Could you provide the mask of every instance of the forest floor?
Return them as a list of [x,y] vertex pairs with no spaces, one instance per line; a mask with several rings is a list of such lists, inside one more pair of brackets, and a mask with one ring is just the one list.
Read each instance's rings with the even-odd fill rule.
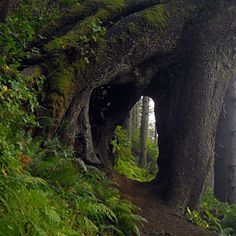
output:
[[120,175],[115,174],[114,179],[115,185],[120,191],[122,198],[130,201],[142,210],[138,213],[146,219],[148,223],[144,223],[143,228],[141,228],[141,236],[156,236],[160,235],[177,236],[212,236],[217,234],[211,231],[205,230],[198,227],[188,222],[185,218],[178,215],[163,202],[158,194],[157,187],[152,183],[145,183],[134,181]]

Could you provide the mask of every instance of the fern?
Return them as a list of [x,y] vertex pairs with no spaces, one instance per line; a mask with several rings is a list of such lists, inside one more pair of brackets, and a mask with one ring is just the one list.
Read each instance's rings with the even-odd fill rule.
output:
[[0,45],[1,49],[0,62],[0,154],[0,236],[64,235],[68,236],[77,235],[81,236],[106,235],[129,235],[138,234],[135,225],[140,222],[133,213],[131,208],[123,212],[119,212],[119,207],[125,207],[125,203],[120,200],[118,192],[110,187],[110,183],[102,172],[95,168],[84,164],[81,160],[77,161],[72,150],[62,145],[57,138],[49,140],[42,140],[34,138],[27,131],[39,126],[33,113],[40,108],[37,100],[38,94],[42,92],[42,86],[45,78],[41,75],[37,78],[23,77],[18,70],[20,59],[33,56],[24,50],[27,45],[35,36],[35,32],[47,21],[56,17],[60,4],[74,3],[74,0],[61,0],[50,12],[40,11],[41,7],[45,7],[44,1],[27,1],[22,2],[16,14],[5,24],[0,24]]

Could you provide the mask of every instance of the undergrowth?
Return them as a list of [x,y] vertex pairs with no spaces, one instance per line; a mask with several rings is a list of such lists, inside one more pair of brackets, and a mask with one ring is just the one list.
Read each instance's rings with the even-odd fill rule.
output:
[[198,212],[194,210],[187,209],[187,216],[190,221],[194,223],[203,228],[206,228],[217,232],[219,235],[224,236],[232,236],[236,235],[236,205],[234,204],[230,204],[221,202],[216,199],[213,195],[213,194],[212,190],[208,190],[205,194],[202,203],[200,207],[200,211]]
[[126,176],[131,179],[143,182],[148,182],[154,179],[157,173],[157,167],[156,163],[158,155],[158,150],[157,145],[153,143],[153,141],[148,139],[147,143],[148,169],[142,168],[138,165],[138,156],[136,156],[138,152],[139,142],[139,135],[138,131],[135,131],[133,136],[131,140],[129,140],[127,133],[121,126],[118,126],[115,132],[117,139],[112,141],[112,144],[116,150],[117,159],[115,168],[117,172],[121,174]]
[[133,212],[138,209],[129,202],[120,199],[118,191],[110,187],[110,183],[103,173],[94,167],[88,166],[74,156],[73,152],[61,144],[56,138],[48,141],[32,138],[32,130],[40,127],[34,114],[39,107],[37,96],[42,93],[42,88],[45,78],[39,75],[35,78],[22,75],[21,70],[22,59],[31,57],[31,53],[37,53],[37,49],[33,48],[30,52],[26,51],[29,42],[35,38],[37,30],[48,20],[56,17],[58,8],[50,11],[44,11],[39,7],[44,1],[30,1],[22,1],[23,3],[13,17],[9,18],[5,24],[0,24],[0,135],[0,235],[4,236],[33,235],[86,235],[140,235],[137,225],[144,220]]

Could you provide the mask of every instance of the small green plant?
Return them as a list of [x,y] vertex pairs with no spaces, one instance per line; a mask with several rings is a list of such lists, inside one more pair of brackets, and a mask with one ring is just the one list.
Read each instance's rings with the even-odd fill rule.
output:
[[138,164],[138,158],[134,155],[138,153],[131,147],[137,147],[139,144],[139,139],[138,134],[139,133],[135,132],[131,141],[129,139],[126,131],[122,127],[118,126],[115,132],[118,140],[113,140],[112,143],[116,150],[117,158],[115,169],[121,174],[127,176],[127,177],[135,180],[144,182],[148,182],[155,178],[157,172],[156,159],[157,161],[158,151],[157,147],[149,139],[148,144],[148,158],[149,162],[148,169],[140,168]]
[[209,226],[207,222],[207,221],[204,220],[196,210],[190,210],[189,206],[188,208],[187,206],[187,218],[193,223],[199,226],[200,227],[205,228],[209,228]]
[[187,216],[190,221],[194,223],[203,228],[206,228],[215,231],[219,233],[219,235],[225,236],[229,236],[234,235],[236,234],[235,219],[236,221],[236,205],[233,204],[231,205],[227,203],[223,203],[217,200],[213,195],[213,194],[212,190],[207,190],[205,194],[200,208],[200,211],[198,212],[194,210],[192,212],[188,207],[187,210]]

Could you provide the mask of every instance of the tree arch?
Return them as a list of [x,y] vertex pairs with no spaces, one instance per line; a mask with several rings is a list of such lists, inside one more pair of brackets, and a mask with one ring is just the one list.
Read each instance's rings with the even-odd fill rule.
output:
[[161,154],[159,161],[160,172],[157,178],[161,190],[168,201],[172,206],[182,211],[188,206],[197,208],[205,185],[205,181],[212,163],[215,131],[222,102],[229,78],[235,70],[235,41],[234,37],[236,29],[235,20],[236,9],[232,1],[220,1],[171,0],[167,2],[150,0],[124,1],[119,0],[113,1],[102,0],[88,2],[75,8],[70,14],[65,14],[55,22],[47,26],[43,33],[47,38],[33,43],[41,48],[41,58],[34,60],[42,67],[47,79],[45,88],[47,95],[43,105],[47,108],[47,115],[52,121],[43,120],[44,130],[48,138],[58,134],[64,143],[72,146],[80,152],[87,161],[98,165],[102,164],[105,168],[110,169],[111,165],[107,151],[110,139],[116,125],[127,116],[129,110],[142,94],[149,96],[155,101]]

